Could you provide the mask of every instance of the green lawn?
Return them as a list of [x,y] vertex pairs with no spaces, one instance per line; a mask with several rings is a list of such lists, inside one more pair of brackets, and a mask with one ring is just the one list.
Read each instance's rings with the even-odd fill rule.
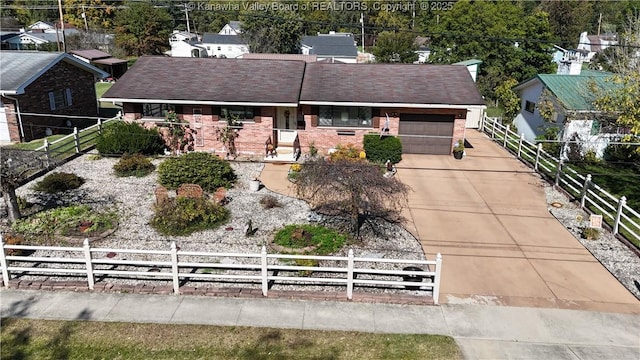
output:
[[444,336],[424,335],[380,334],[333,331],[312,331],[306,330],[186,325],[143,324],[14,319],[2,319],[1,341],[2,345],[0,351],[1,359],[180,359],[392,359],[461,359],[461,355],[453,338]]
[[[44,145],[44,139],[37,139],[29,142],[23,143],[17,143],[6,147],[11,148],[23,150],[34,150]],[[46,138],[49,142],[50,143],[67,135],[60,134],[58,135],[53,135]]]

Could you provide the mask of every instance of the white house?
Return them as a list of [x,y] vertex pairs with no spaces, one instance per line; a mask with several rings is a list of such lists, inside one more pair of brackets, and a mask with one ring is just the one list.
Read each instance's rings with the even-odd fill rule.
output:
[[179,41],[185,41],[191,43],[197,43],[199,40],[197,34],[192,33],[184,31],[174,30],[171,35],[169,39],[169,43],[172,44]]
[[[519,94],[521,101],[521,110],[513,122],[517,130],[526,140],[535,141],[536,136],[543,135],[545,127],[554,126],[560,128],[561,140],[568,141],[577,135],[583,142],[583,150],[591,149],[601,156],[610,139],[618,136],[618,128],[603,128],[600,119],[600,114],[593,108],[594,93],[591,89],[592,84],[601,89],[612,88],[612,83],[605,81],[612,74],[604,72],[584,70],[577,75],[559,74],[540,74],[515,86],[514,90]],[[552,106],[552,117],[547,123],[540,113],[540,106]]]
[[238,35],[223,35],[211,33],[205,33],[202,39],[202,43],[198,45],[204,48],[210,57],[227,58],[237,58],[244,54],[249,52],[249,48],[246,42]]
[[227,24],[220,30],[218,34],[221,35],[238,35],[242,33],[241,26],[242,23],[239,21],[232,21]]
[[592,35],[587,35],[587,32],[583,32],[580,34],[579,43],[577,49],[580,50],[588,51],[586,58],[587,63],[592,59],[595,54],[605,50],[607,48],[618,43],[616,34]]

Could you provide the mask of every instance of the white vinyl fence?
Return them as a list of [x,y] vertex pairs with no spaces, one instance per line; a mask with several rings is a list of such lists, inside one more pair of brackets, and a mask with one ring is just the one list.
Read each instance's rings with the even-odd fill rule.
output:
[[[88,288],[93,290],[97,276],[104,278],[114,278],[123,277],[143,280],[156,279],[171,280],[175,294],[180,294],[180,280],[242,281],[260,284],[263,296],[267,296],[271,283],[313,283],[345,286],[347,299],[352,299],[354,287],[363,286],[397,287],[418,290],[431,290],[434,304],[438,304],[442,262],[440,253],[434,261],[420,260],[366,258],[355,257],[353,251],[349,249],[348,256],[323,256],[268,254],[264,245],[259,253],[217,253],[182,251],[172,242],[169,250],[147,250],[92,248],[86,239],[82,247],[67,247],[12,245],[4,244],[0,234],[0,265],[4,286],[8,287],[13,276],[32,275],[86,277]],[[295,264],[296,260],[326,261],[337,266],[307,266]],[[140,260],[114,259],[113,254],[142,255],[155,260]],[[250,263],[220,263],[222,258],[231,259],[251,259]],[[402,269],[386,269],[376,268],[380,264],[402,265]],[[57,257],[35,256],[38,250],[57,253]]]
[[518,159],[534,168],[539,173],[544,175],[580,202],[582,208],[591,212],[602,215],[605,222],[611,226],[613,235],[620,233],[637,244],[640,243],[640,213],[627,205],[625,196],[618,198],[591,181],[591,175],[583,176],[565,165],[558,159],[549,154],[542,149],[542,144],[534,144],[524,139],[524,137],[510,130],[509,126],[505,126],[499,123],[496,118],[485,117],[481,129],[495,141],[514,154]]
[[75,126],[72,133],[68,135],[51,142],[44,138],[44,145],[34,150],[37,152],[44,152],[47,163],[54,159],[58,160],[62,160],[86,150],[96,145],[97,140],[106,125],[122,119],[119,115],[113,118],[104,120],[98,119],[96,124],[86,128],[79,130]]

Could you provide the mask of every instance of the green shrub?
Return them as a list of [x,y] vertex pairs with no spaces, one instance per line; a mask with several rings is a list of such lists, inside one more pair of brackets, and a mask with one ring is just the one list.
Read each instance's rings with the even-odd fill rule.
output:
[[596,228],[586,227],[582,229],[582,236],[584,239],[591,240],[595,240],[599,238],[600,236],[600,230]]
[[157,129],[147,129],[137,123],[125,122],[119,122],[107,127],[97,140],[96,148],[101,155],[121,155],[126,153],[133,154],[138,153],[148,155],[161,154],[165,147],[164,142]]
[[151,161],[142,155],[138,154],[131,155],[125,154],[121,158],[113,167],[115,172],[117,176],[124,177],[130,176],[141,177],[145,176],[151,173],[155,168]]
[[150,224],[160,233],[166,235],[177,236],[188,235],[196,231],[216,228],[228,219],[229,213],[227,209],[204,198],[195,198],[179,197],[174,200],[167,201],[156,207],[155,214]]
[[69,190],[78,188],[84,183],[84,179],[72,173],[59,172],[47,175],[43,180],[39,182],[35,185],[34,190],[47,193],[55,193]]
[[[640,150],[635,146],[624,144],[609,144],[605,149],[603,159],[609,162],[631,162],[640,163]],[[625,138],[612,140],[618,142],[628,142],[632,143],[636,142],[640,142],[640,138],[630,135]]]
[[384,163],[389,160],[394,164],[399,163],[402,158],[402,145],[399,138],[394,136],[385,136],[381,137],[376,134],[364,134],[363,145],[368,159],[373,162]]
[[73,235],[79,233],[81,225],[86,225],[82,232],[87,234],[94,233],[99,233],[112,228],[116,225],[117,220],[117,216],[115,212],[97,212],[93,210],[87,205],[73,205],[69,206],[51,209],[41,212],[27,218],[20,219],[12,224],[12,229],[17,233],[30,237],[40,237],[51,238],[54,234],[67,235]]
[[158,179],[160,183],[167,188],[174,189],[185,183],[191,183],[200,185],[204,191],[212,192],[221,187],[230,188],[235,182],[236,176],[228,162],[214,155],[201,152],[192,152],[174,158],[170,158],[161,163],[158,168]]
[[327,228],[323,226],[309,225],[298,225],[295,224],[286,226],[277,232],[274,238],[274,243],[283,246],[293,248],[302,248],[314,245],[317,246],[314,253],[320,255],[325,255],[333,253],[339,250],[346,243],[347,236],[340,233],[332,229]]

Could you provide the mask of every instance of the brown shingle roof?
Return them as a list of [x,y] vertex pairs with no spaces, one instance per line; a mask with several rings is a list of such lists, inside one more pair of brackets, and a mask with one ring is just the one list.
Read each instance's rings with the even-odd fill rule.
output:
[[195,58],[180,58],[143,56],[137,60],[133,67],[126,73],[104,94],[103,98],[116,99],[138,99],[199,101],[249,103],[297,103],[305,67],[305,62],[298,61]]
[[332,64],[312,63],[307,65],[300,100],[302,102],[333,102],[374,103],[431,104],[467,105],[484,105],[485,103],[466,67],[453,65],[425,65],[365,64]]

